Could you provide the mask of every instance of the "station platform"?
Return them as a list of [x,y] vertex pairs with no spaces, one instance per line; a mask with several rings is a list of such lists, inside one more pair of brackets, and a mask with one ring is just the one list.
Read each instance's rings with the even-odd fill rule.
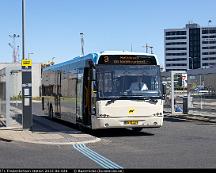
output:
[[[9,127],[5,127],[4,123],[2,118],[0,118],[0,140],[5,141],[13,141],[31,143],[37,144],[58,145],[69,145],[81,143],[92,143],[100,141],[100,138],[99,138],[78,130],[75,128],[64,125],[61,123],[51,120],[44,116],[41,116],[33,115],[33,125],[31,130],[23,130],[21,125],[18,120]],[[21,114],[18,115],[21,116]]]

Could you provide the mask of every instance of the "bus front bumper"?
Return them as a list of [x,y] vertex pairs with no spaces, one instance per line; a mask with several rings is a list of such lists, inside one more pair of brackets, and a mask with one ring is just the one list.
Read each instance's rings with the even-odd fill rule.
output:
[[97,118],[96,116],[92,116],[92,129],[99,129],[116,128],[132,128],[136,127],[149,128],[158,128],[162,126],[163,124],[163,117],[149,117],[131,118]]

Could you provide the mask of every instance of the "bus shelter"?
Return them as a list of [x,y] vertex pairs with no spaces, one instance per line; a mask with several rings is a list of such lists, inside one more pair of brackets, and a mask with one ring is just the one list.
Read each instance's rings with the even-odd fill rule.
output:
[[20,126],[22,121],[21,118],[21,114],[20,114],[17,112],[15,107],[18,106],[19,103],[21,103],[21,92],[18,92],[19,84],[20,86],[21,89],[21,84],[18,83],[20,83],[21,79],[21,72],[20,67],[8,66],[0,70],[0,110],[1,126],[11,127],[20,124]]
[[191,99],[191,104],[188,105],[190,115],[191,114],[195,114],[199,115],[200,114],[210,114],[216,116],[216,82],[215,84],[216,78],[216,67],[212,67],[214,68],[203,69],[189,70],[188,73],[188,92]]
[[[186,99],[187,97],[187,72],[185,71],[171,71],[167,72],[161,72],[163,84],[166,86],[166,92],[164,104],[164,112],[166,113],[170,113],[175,114],[184,113],[184,109],[186,109],[183,102],[185,97]],[[188,103],[189,102],[185,103],[188,104]]]

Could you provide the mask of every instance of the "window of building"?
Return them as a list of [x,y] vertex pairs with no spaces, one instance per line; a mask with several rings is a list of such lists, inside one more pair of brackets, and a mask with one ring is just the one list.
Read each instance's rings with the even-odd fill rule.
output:
[[203,52],[202,55],[215,55],[216,53],[216,52]]
[[202,36],[202,38],[216,38],[216,35],[211,35],[209,36]]
[[166,61],[183,61],[188,59],[186,58],[180,58],[176,59],[166,59]]
[[187,55],[187,53],[166,53],[166,56],[182,56]]
[[202,47],[202,49],[216,49],[216,46],[210,46],[208,47]]
[[166,48],[166,50],[187,50],[187,48]]
[[187,66],[187,64],[166,64],[167,67],[174,66]]
[[207,57],[205,58],[201,58],[204,60],[216,60],[216,57]]
[[186,37],[166,37],[166,40],[173,40],[186,39]]
[[202,44],[215,44],[216,42],[216,41],[203,41]]
[[166,36],[175,35],[186,35],[186,31],[168,31],[170,32],[166,32]]
[[211,34],[216,33],[216,29],[213,29],[209,28],[209,29],[202,30],[202,34]]
[[166,43],[166,45],[186,45],[188,43],[184,42],[168,42],[170,43]]

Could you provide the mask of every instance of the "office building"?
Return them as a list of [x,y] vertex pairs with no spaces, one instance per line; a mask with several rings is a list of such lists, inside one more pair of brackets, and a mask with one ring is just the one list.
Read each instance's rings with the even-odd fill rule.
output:
[[185,28],[177,29],[164,29],[164,37],[165,59],[165,67],[166,71],[179,70],[183,70],[203,68],[209,68],[216,65],[216,27],[200,27],[198,24],[192,23],[186,24]]

